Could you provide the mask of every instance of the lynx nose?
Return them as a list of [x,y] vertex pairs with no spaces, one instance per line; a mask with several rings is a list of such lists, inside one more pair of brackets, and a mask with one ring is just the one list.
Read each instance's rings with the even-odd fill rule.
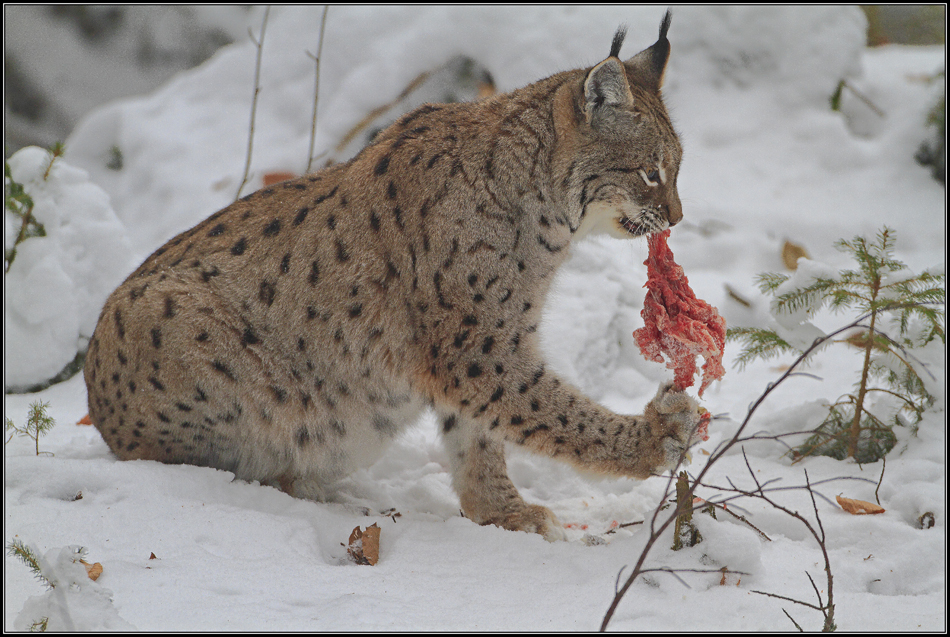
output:
[[681,204],[678,198],[674,195],[668,203],[660,206],[665,216],[670,227],[674,226],[682,220],[683,216]]

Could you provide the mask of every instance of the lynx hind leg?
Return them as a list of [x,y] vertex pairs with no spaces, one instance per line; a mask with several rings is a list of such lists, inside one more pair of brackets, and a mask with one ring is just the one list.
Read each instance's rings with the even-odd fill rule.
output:
[[453,485],[459,497],[464,515],[479,525],[494,525],[510,530],[537,533],[549,541],[564,540],[566,536],[562,525],[554,514],[547,507],[525,503],[508,476],[503,443],[494,439],[475,422],[456,414],[440,414],[442,436],[449,456]]

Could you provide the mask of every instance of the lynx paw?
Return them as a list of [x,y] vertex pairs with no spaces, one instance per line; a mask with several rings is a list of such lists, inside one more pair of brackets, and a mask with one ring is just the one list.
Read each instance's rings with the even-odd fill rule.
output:
[[553,512],[543,506],[526,504],[514,511],[508,512],[502,516],[485,521],[481,524],[492,524],[509,530],[541,534],[548,542],[566,540],[566,534],[562,525]]
[[674,389],[672,383],[662,384],[647,411],[654,411],[665,432],[663,441],[664,459],[660,466],[655,468],[655,473],[660,473],[675,468],[686,455],[689,448],[700,440],[698,432],[702,414],[699,404],[685,392]]

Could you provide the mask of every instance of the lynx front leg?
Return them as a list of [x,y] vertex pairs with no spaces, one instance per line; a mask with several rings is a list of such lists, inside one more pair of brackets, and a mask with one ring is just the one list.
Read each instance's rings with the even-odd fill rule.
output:
[[[619,415],[599,405],[549,371],[539,359],[526,357],[510,370],[500,363],[493,369],[504,371],[495,376],[494,383],[488,374],[480,374],[475,382],[460,385],[455,392],[451,386],[446,388],[446,397],[460,404],[460,411],[474,421],[495,440],[505,440],[568,462],[583,470],[642,479],[661,473],[676,466],[688,448],[696,441],[695,434],[700,418],[698,404],[686,394],[666,385],[661,387],[642,415]],[[484,362],[476,361],[469,364],[482,370]]]
[[656,395],[647,405],[642,415],[619,415],[595,403],[575,389],[552,375],[548,377],[546,391],[542,390],[545,401],[530,397],[528,408],[524,408],[506,424],[499,421],[499,428],[508,440],[568,461],[582,469],[614,475],[624,475],[642,479],[675,468],[690,447],[697,442],[696,433],[700,419],[699,404],[685,393],[674,389],[671,382],[661,385]]
[[448,452],[453,476],[453,486],[459,496],[463,512],[468,518],[481,525],[492,524],[506,529],[538,533],[549,541],[562,540],[566,538],[562,525],[551,511],[544,506],[528,504],[523,500],[507,474],[503,443],[492,439],[477,422],[455,414],[441,417],[443,438]]
[[642,415],[619,415],[599,405],[551,373],[545,373],[542,365],[534,377],[539,379],[535,386],[513,398],[508,405],[508,412],[494,418],[489,427],[512,442],[568,462],[583,470],[643,479],[674,468],[697,438],[695,434],[700,418],[699,405],[685,393],[672,388],[672,384],[661,385],[655,397],[647,405]]

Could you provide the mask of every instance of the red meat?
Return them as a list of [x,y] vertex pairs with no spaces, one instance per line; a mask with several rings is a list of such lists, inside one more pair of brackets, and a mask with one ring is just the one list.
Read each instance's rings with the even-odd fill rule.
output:
[[644,262],[648,269],[647,293],[641,313],[645,326],[632,333],[644,357],[655,362],[664,362],[664,354],[668,359],[665,365],[674,371],[674,388],[683,390],[693,385],[696,372],[696,356],[702,356],[705,360],[702,369],[702,380],[698,393],[700,397],[711,381],[720,379],[726,373],[721,363],[727,325],[716,309],[694,295],[681,266],[676,264],[667,243],[671,231],[649,235],[649,258]]

